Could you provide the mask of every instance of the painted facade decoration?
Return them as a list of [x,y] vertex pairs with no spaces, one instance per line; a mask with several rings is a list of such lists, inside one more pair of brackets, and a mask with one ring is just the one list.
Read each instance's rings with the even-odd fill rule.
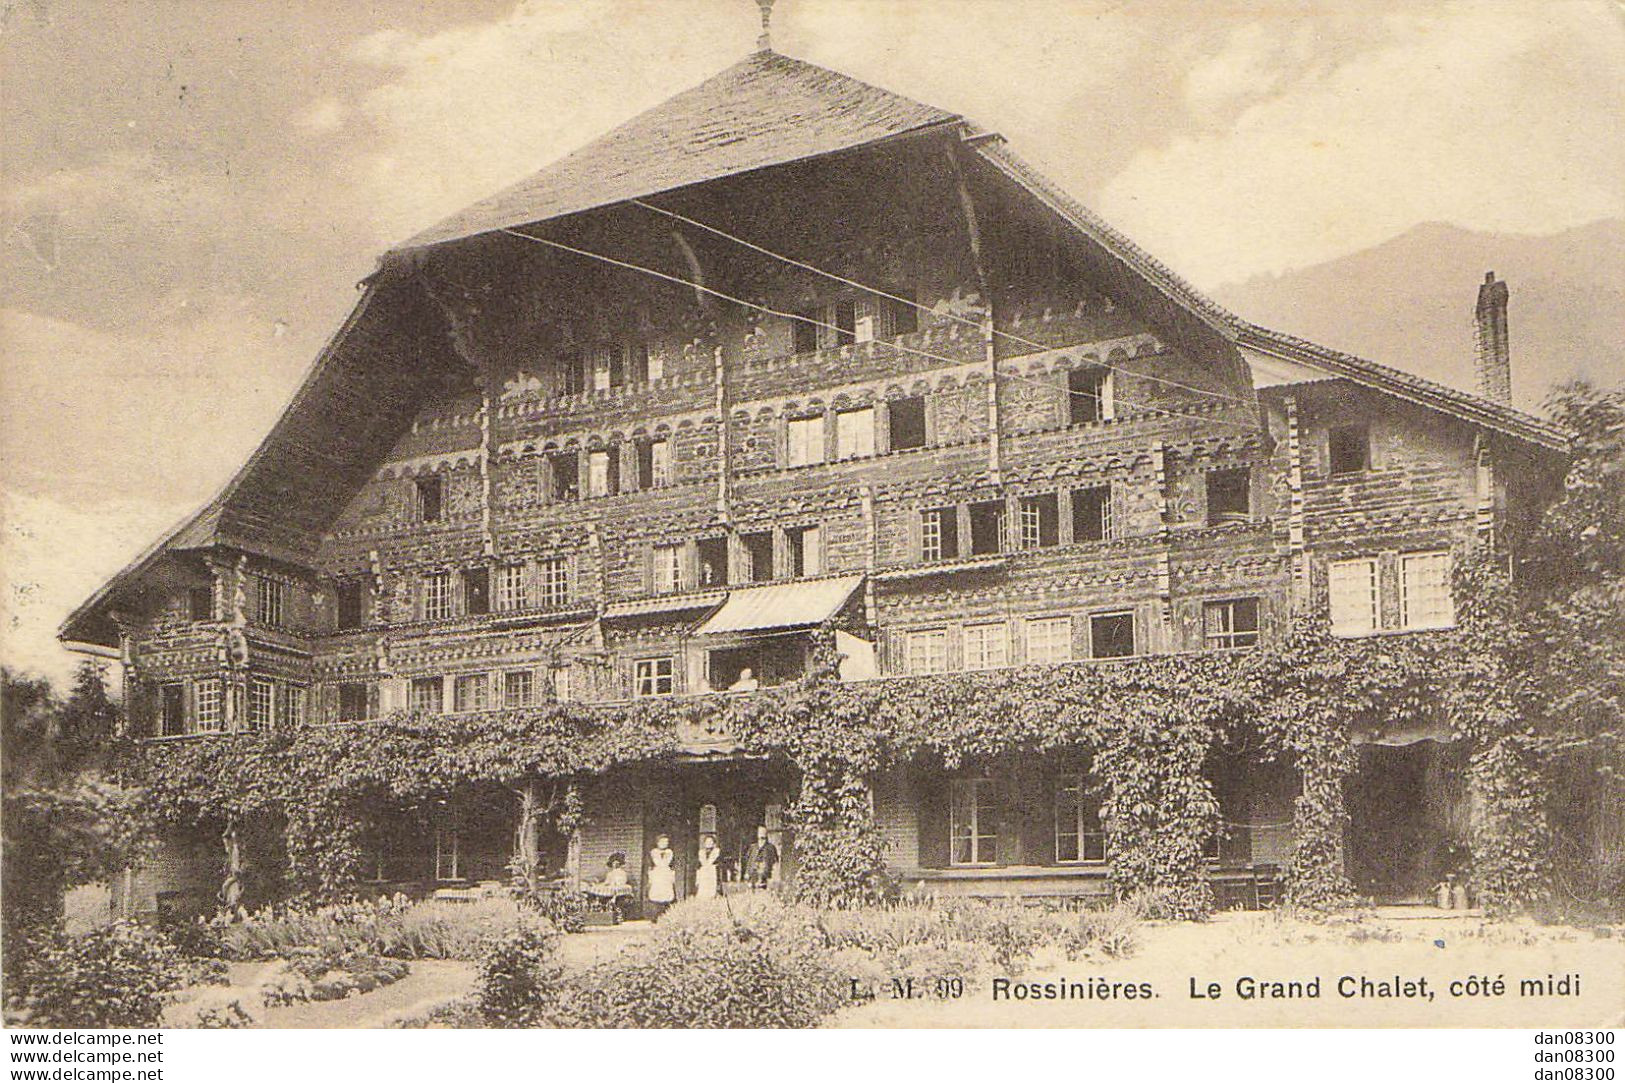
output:
[[[749,695],[805,676],[815,632],[837,631],[844,680],[873,680],[1004,667],[1105,665],[1143,654],[1250,650],[1325,596],[1339,635],[1423,634],[1450,625],[1453,563],[1527,524],[1562,464],[1559,434],[1512,408],[1255,327],[1220,309],[1024,165],[993,132],[840,75],[764,50],[520,185],[388,253],[278,426],[221,497],[91,598],[63,627],[65,640],[120,647],[132,727],[152,741],[192,742],[243,730],[366,725],[394,713],[492,712],[561,699],[606,705],[653,697]],[[1106,856],[1087,761],[1020,755],[943,771],[921,766],[872,778],[875,812],[897,877],[948,892],[1057,896],[1104,891]],[[784,819],[798,784],[787,765],[734,756],[727,734],[692,732],[669,764],[609,770],[586,781],[575,835],[540,847],[549,870],[575,882],[597,879],[611,854],[647,855],[657,834],[671,836],[679,895],[692,890],[698,838],[716,836],[724,888],[740,882],[759,826],[781,854],[773,883],[796,877],[796,842]],[[1367,748],[1353,804],[1357,886],[1396,899],[1428,890],[1466,810],[1451,746],[1413,734]],[[372,871],[380,884],[459,885],[505,877],[515,829],[510,806],[463,795],[392,820]],[[1266,905],[1292,844],[1293,773],[1238,752],[1211,765],[1226,827],[1210,855],[1223,900]],[[142,910],[212,895],[209,840],[182,839],[141,880],[126,904]]]

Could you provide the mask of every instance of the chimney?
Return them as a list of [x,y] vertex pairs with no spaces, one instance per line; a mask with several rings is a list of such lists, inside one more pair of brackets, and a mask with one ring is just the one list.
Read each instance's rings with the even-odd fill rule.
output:
[[1496,280],[1494,272],[1490,270],[1479,288],[1476,309],[1476,372],[1479,393],[1492,400],[1508,404],[1511,400],[1511,377],[1508,338],[1508,288],[1505,282]]

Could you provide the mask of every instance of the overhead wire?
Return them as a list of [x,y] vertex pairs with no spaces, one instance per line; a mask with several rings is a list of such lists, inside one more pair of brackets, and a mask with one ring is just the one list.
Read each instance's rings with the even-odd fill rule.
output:
[[[587,249],[527,233],[504,226],[500,232],[525,240],[677,284],[743,307],[781,318],[806,323],[842,334],[851,333],[837,325],[741,298],[689,279]],[[1114,401],[1134,409],[1168,416],[1225,425],[1250,433],[1257,432],[1257,426],[1222,418],[1200,415],[1131,401],[1114,395]],[[964,358],[952,358],[892,341],[889,346],[896,350],[954,366],[966,365]],[[1038,379],[1014,373],[999,373],[1004,377],[1028,381],[1052,391],[1056,390],[1054,385]],[[1091,393],[1066,390],[1066,394],[1089,398],[1094,397]]]
[[[915,299],[879,289],[771,250],[702,221],[639,199],[631,199],[631,204],[685,223],[747,248],[760,254],[853,288],[929,313],[942,316],[968,326],[982,329],[982,322],[951,312],[942,312]],[[1157,383],[1236,404],[1251,406],[1245,399],[1146,373],[1132,372],[1106,362],[1095,362],[1098,366]],[[991,330],[994,335],[1040,351],[1047,351],[1056,347],[995,327]]]

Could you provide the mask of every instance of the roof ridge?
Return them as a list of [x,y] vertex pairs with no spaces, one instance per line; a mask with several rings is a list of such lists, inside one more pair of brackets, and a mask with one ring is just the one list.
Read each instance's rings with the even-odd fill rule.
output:
[[512,184],[419,232],[391,251],[417,249],[561,217],[720,178],[845,150],[960,119],[957,115],[832,69],[768,49],[759,49],[713,75],[640,112]]

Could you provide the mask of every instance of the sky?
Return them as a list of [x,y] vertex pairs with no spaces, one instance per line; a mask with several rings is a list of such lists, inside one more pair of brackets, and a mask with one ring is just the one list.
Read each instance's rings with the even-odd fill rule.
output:
[[[744,56],[760,28],[753,0],[16,0],[0,9],[0,361],[0,660],[60,678],[73,662],[53,641],[56,624],[103,580],[219,488],[262,438],[386,248]],[[1052,0],[777,0],[774,47],[962,114],[1004,133],[1023,156],[1198,286],[1209,290],[1358,253],[1428,221],[1509,234],[1546,235],[1625,214],[1625,13],[1611,2],[1270,2],[1117,3]]]

